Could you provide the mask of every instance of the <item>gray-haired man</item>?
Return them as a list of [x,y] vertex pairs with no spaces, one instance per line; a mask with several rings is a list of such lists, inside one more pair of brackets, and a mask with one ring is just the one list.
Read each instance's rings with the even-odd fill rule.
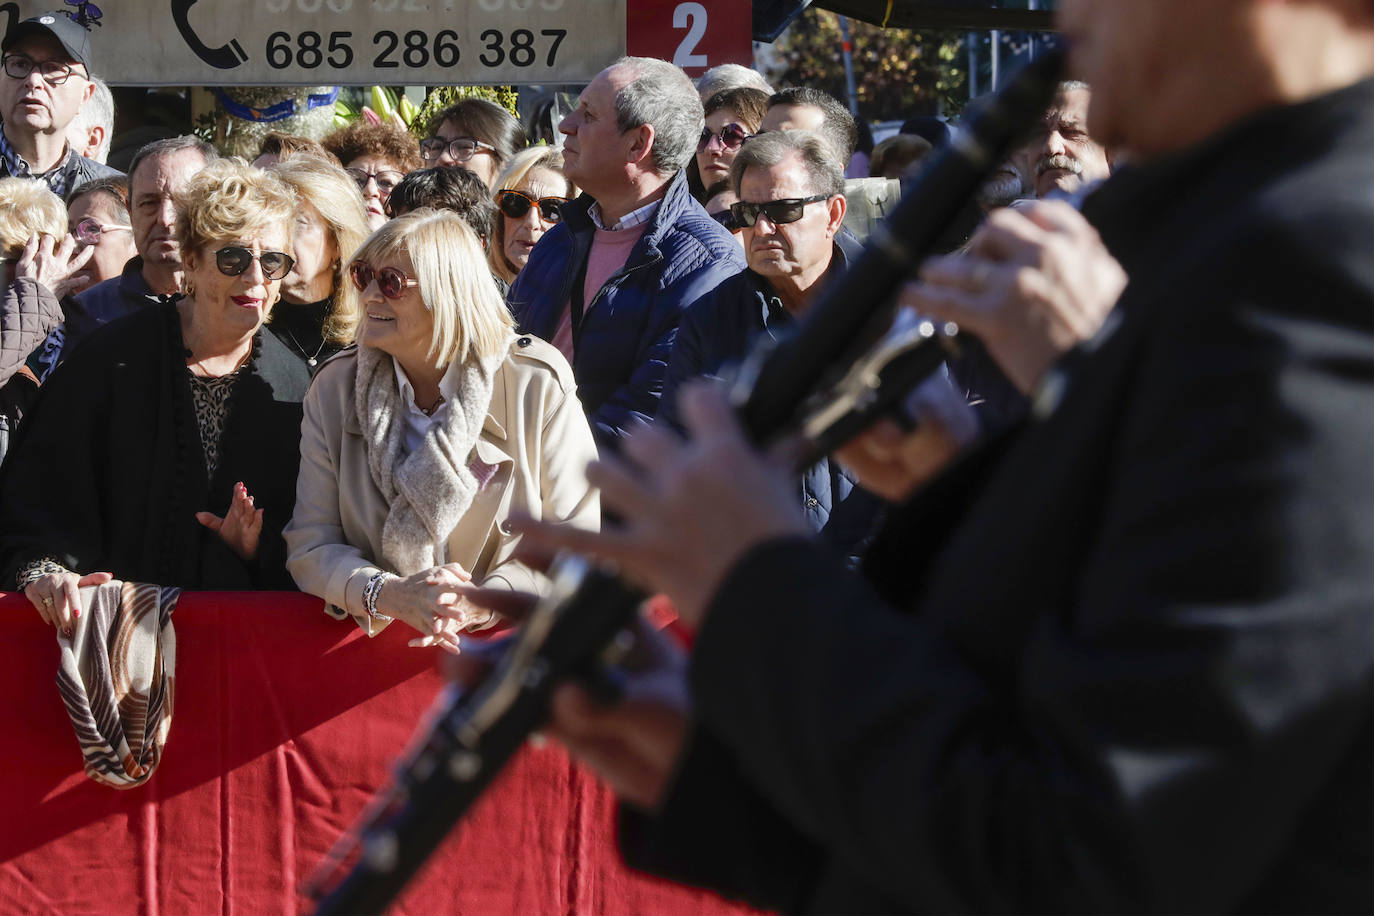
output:
[[690,196],[682,169],[693,156],[704,122],[703,109],[693,84],[680,69],[659,59],[626,57],[606,68],[582,92],[576,109],[563,119],[565,174],[586,192],[563,210],[563,220],[542,238],[510,291],[509,302],[522,330],[552,341],[571,361],[583,406],[600,441],[621,435],[636,419],[649,419],[657,413],[664,375],[682,311],[744,265],[738,243]]

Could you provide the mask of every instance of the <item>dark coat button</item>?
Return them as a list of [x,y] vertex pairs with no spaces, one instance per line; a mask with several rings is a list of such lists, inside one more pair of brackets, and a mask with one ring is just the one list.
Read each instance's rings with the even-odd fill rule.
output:
[[527,336],[523,336],[517,339],[517,345],[522,348],[530,347],[532,341],[531,337]]

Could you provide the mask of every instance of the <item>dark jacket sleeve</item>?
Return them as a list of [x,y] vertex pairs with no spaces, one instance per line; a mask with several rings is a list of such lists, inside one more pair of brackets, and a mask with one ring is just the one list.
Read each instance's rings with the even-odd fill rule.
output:
[[[1374,336],[1245,303],[1232,308],[1184,311],[1190,318],[1155,326],[1138,371],[1151,382],[1135,391],[1115,448],[1100,519],[1090,531],[1069,599],[1053,608],[1034,592],[1020,595],[1026,631],[1012,652],[996,653],[999,633],[971,632],[959,619],[978,580],[1006,575],[975,554],[976,539],[941,556],[934,586],[914,598],[916,614],[900,613],[826,551],[804,541],[771,542],[745,557],[723,583],[694,648],[692,686],[701,722],[735,754],[746,777],[803,834],[826,845],[843,867],[903,906],[938,911],[1114,910],[1225,911],[1242,906],[1295,836],[1369,727],[1374,664],[1374,491],[1374,413],[1368,409],[1374,372]],[[1367,864],[1324,882],[1369,894]],[[1024,563],[1036,563],[1032,542],[1067,532],[1028,532]]]

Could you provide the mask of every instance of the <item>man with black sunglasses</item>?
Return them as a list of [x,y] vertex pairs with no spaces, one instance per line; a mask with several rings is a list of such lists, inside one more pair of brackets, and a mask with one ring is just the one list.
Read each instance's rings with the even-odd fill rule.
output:
[[600,73],[580,95],[577,108],[563,120],[565,175],[587,193],[560,209],[561,221],[543,236],[513,284],[508,301],[522,331],[548,339],[569,358],[594,433],[602,443],[622,435],[636,422],[656,416],[665,372],[683,310],[744,266],[738,243],[691,197],[683,169],[693,156],[704,124],[703,108],[691,82],[679,68],[655,58],[623,58]]
[[43,180],[59,197],[88,180],[123,174],[71,150],[66,138],[67,130],[95,91],[89,70],[90,44],[87,30],[58,10],[25,20],[9,32],[0,44],[0,118],[0,171],[5,175]]
[[[778,335],[808,308],[825,282],[848,267],[848,254],[836,240],[845,216],[844,175],[823,136],[809,130],[783,130],[762,134],[742,146],[732,165],[731,180],[738,199],[729,209],[732,225],[740,230],[748,266],[684,313],[664,385],[663,416],[676,425],[679,419],[677,393],[683,383],[698,376],[718,374],[725,365],[743,357],[758,334]],[[825,458],[800,476],[799,493],[803,511],[813,528],[847,556],[856,558],[877,520],[880,501],[856,486],[853,476]]]

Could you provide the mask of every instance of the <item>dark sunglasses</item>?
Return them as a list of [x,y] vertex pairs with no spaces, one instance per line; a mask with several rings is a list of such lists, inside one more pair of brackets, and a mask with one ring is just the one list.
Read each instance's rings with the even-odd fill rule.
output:
[[365,188],[370,180],[375,180],[379,191],[388,195],[404,177],[402,172],[394,170],[384,170],[372,172],[357,168],[348,168],[344,170],[353,178],[360,190]]
[[495,153],[495,147],[474,138],[457,138],[449,141],[439,137],[430,137],[420,141],[419,146],[422,159],[427,161],[440,159],[445,151],[457,162],[468,162],[479,150],[486,150]]
[[247,248],[239,246],[229,246],[215,251],[216,265],[220,272],[227,276],[239,276],[249,268],[254,260],[259,261],[264,277],[269,280],[279,280],[289,273],[295,263],[292,257],[282,252],[272,251],[265,251],[256,256]]
[[803,198],[780,199],[761,203],[749,202],[737,202],[731,205],[730,211],[739,227],[747,228],[754,226],[760,214],[765,215],[775,226],[795,222],[803,216],[807,204],[827,200],[831,195],[822,194]]
[[704,151],[710,147],[714,138],[718,138],[722,146],[728,150],[736,150],[753,135],[745,131],[741,126],[732,123],[724,126],[719,133],[714,133],[708,128],[704,128],[699,139],[698,152]]
[[89,216],[79,221],[70,231],[73,238],[83,246],[91,246],[99,244],[103,234],[108,232],[125,231],[131,231],[131,226],[115,225],[103,225],[96,219]]
[[560,197],[544,197],[536,199],[520,191],[508,189],[504,189],[497,193],[497,204],[503,214],[514,220],[523,219],[533,205],[537,204],[540,216],[545,222],[554,223],[561,221],[561,206],[568,202],[568,198]]
[[349,266],[349,275],[355,287],[361,292],[366,290],[375,279],[380,293],[387,299],[400,299],[408,288],[418,286],[418,281],[408,277],[398,269],[393,267],[385,267],[375,272],[372,266],[362,261],[354,261]]

